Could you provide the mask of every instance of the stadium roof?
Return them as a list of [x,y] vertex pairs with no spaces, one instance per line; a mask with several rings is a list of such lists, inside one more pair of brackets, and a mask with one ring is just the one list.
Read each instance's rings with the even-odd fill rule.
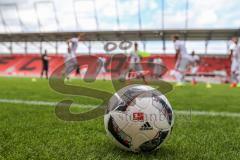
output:
[[175,34],[179,34],[183,40],[189,40],[225,40],[229,40],[233,36],[240,36],[240,29],[187,29],[189,30],[181,29],[168,29],[164,30],[132,30],[110,31],[97,31],[75,32],[51,32],[29,33],[12,33],[0,34],[0,42],[21,42],[28,41],[32,42],[49,41],[64,41],[72,37],[76,36],[80,33],[85,33],[87,41],[116,41],[123,40],[140,41],[149,40],[147,41],[164,40],[171,40],[171,35]]

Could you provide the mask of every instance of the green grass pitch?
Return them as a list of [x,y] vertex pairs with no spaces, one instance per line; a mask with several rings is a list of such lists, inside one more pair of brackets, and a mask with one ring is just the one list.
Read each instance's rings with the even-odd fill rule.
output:
[[[157,151],[150,154],[136,154],[124,151],[115,146],[107,137],[104,128],[103,117],[84,122],[65,122],[58,119],[55,115],[53,106],[45,106],[37,105],[5,103],[1,101],[0,106],[0,159],[78,159],[99,159],[118,160],[162,159],[174,159],[178,160],[183,159],[189,159],[193,160],[200,159],[207,159],[211,160],[218,159],[240,159],[240,117],[200,115],[176,115],[174,128],[169,140]],[[213,88],[207,89],[203,83],[196,86],[189,85],[182,87],[176,88],[166,95],[168,98],[174,110],[180,111],[182,110],[186,111],[190,110],[194,111],[239,113],[240,115],[240,88],[230,89],[228,85],[213,85]],[[57,102],[64,99],[72,99],[76,103],[84,105],[96,105],[101,102],[96,99],[59,94],[49,88],[48,81],[39,79],[33,83],[30,78],[6,78],[0,77],[0,99],[34,101]],[[85,85],[112,92],[111,82],[106,81],[100,81],[90,84],[85,84],[79,80],[73,80],[71,83],[78,85]],[[80,109],[81,112],[87,109]]]

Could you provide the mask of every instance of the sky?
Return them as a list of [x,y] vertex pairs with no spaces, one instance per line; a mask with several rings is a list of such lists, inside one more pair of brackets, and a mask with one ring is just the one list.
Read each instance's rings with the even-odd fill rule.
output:
[[[4,28],[2,23],[0,23],[0,32],[43,31],[53,31],[64,30],[68,31],[77,30],[95,30],[100,29],[104,30],[133,29],[139,29],[138,18],[139,13],[138,10],[138,0],[96,0],[96,10],[99,26],[97,29],[95,17],[95,10],[93,0],[54,0],[50,1],[42,0],[0,0],[0,11],[3,18],[6,22],[7,29]],[[240,4],[240,0],[188,0],[189,7],[188,8],[188,28],[240,28],[240,13],[239,8]],[[163,0],[140,0],[140,14],[142,21],[142,29],[162,29],[162,8]],[[185,28],[186,10],[186,6],[187,0],[165,0],[164,2],[165,12],[164,10],[165,17],[164,22],[165,24],[165,28]],[[117,13],[119,16],[120,27],[117,23]],[[23,25],[22,29],[18,19],[21,19]],[[18,7],[19,17],[17,14],[16,4]],[[57,17],[59,24],[59,26],[54,18]],[[38,26],[38,19],[39,19],[41,26]],[[118,12],[115,8],[117,4],[118,8]]]
[[[148,29],[162,29],[163,19],[162,20],[163,6],[164,1],[164,28],[168,29],[171,28],[178,28],[182,29],[186,28],[185,22],[186,18],[186,8],[187,0],[140,0],[140,6],[141,28],[139,25],[138,16],[139,18],[138,0],[96,0],[96,6],[94,6],[93,0],[54,0],[50,1],[46,0],[0,0],[0,33],[27,32],[67,31],[78,31],[101,30],[111,30]],[[240,4],[240,0],[188,0],[188,23],[187,28],[240,28],[240,13],[239,8]],[[98,26],[96,23],[95,12],[97,16]],[[118,26],[117,15],[119,15],[119,24]],[[118,6],[118,10],[116,10],[116,6]]]

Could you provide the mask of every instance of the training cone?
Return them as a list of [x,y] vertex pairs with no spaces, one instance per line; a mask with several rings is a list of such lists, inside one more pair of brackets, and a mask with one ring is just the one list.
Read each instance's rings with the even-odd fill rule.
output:
[[32,78],[32,82],[36,82],[37,81],[36,78]]
[[206,86],[206,88],[212,88],[212,85],[209,83],[207,83]]
[[183,87],[185,84],[183,82],[180,82],[176,83],[175,87]]

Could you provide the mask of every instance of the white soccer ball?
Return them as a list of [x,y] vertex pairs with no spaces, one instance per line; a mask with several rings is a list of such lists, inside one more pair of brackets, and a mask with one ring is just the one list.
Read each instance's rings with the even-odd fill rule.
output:
[[163,144],[169,136],[174,123],[174,116],[172,108],[166,97],[152,87],[144,85],[132,85],[125,87],[117,92],[110,100],[104,117],[104,122],[106,131],[108,136],[121,148],[128,151],[139,152],[150,152],[159,148],[161,144]]

